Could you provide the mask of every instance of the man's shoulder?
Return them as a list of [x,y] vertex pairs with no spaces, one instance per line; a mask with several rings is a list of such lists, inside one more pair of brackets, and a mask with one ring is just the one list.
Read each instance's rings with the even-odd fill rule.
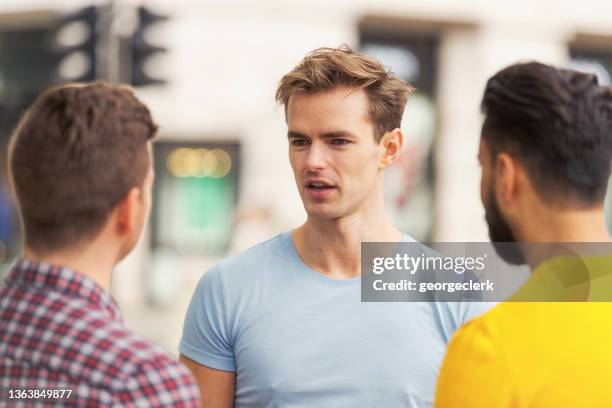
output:
[[[47,302],[33,303],[30,297],[25,297],[25,290],[13,295],[8,299],[12,306],[0,308],[2,335],[4,351],[16,361],[26,361],[31,365],[62,373],[75,380],[87,380],[89,384],[105,387],[124,380],[139,370],[143,364],[161,369],[178,363],[168,357],[162,349],[128,329],[121,320],[114,319],[107,310],[94,307],[84,299],[67,297],[54,291],[43,293]],[[43,296],[41,292],[30,292],[31,296]],[[28,331],[37,332],[37,336],[26,336]]]
[[[599,325],[593,323],[592,318],[596,321],[599,317],[604,318],[612,313],[612,303],[606,302],[534,302],[506,301],[499,304],[471,322],[479,331],[495,337],[509,347],[514,343],[522,345],[523,341],[520,333],[529,333],[540,338],[546,338],[554,336],[570,336],[569,331],[578,326],[584,329],[590,324],[590,330],[596,330]],[[584,319],[587,315],[590,319]]]
[[460,371],[468,371],[475,369],[474,365],[480,365],[480,368],[500,365],[501,360],[505,360],[502,349],[504,349],[503,338],[500,338],[498,325],[499,319],[499,304],[492,309],[480,316],[471,320],[456,331],[451,338],[443,365],[442,371],[447,373],[450,368],[453,372]]
[[114,399],[122,404],[128,404],[158,406],[164,406],[168,405],[198,407],[199,391],[188,369],[176,360],[171,358],[161,347],[145,339],[119,322],[113,321],[106,324],[101,335],[94,342],[90,342],[80,348],[79,352],[81,356],[87,356],[85,363],[86,367],[94,363],[96,368],[88,371],[88,381],[99,380],[99,384],[112,391]]
[[505,401],[507,391],[512,389],[511,378],[514,374],[514,362],[508,358],[503,338],[500,338],[498,329],[500,304],[491,310],[467,323],[454,334],[450,342],[438,377],[436,389],[436,406],[444,407],[465,406],[483,407],[494,406],[496,401]]
[[108,376],[116,382],[120,382],[131,376],[145,365],[159,369],[179,364],[170,358],[161,347],[145,339],[126,327],[122,321],[112,319],[104,311],[90,309],[79,318],[65,323],[69,327],[61,337],[57,336],[52,337],[59,347],[57,356],[61,356],[61,365],[65,366],[67,362],[72,367],[68,370],[73,374],[78,373],[85,374],[94,362],[96,369]]
[[176,366],[180,363],[170,358],[166,352],[160,346],[145,339],[141,336],[121,324],[113,324],[108,327],[106,335],[106,341],[111,347],[115,349],[115,355],[118,365],[124,368],[123,374],[129,375],[145,366],[161,369],[168,365]]
[[196,289],[196,295],[201,301],[210,303],[216,298],[222,299],[224,305],[244,304],[246,299],[251,299],[254,294],[265,295],[279,294],[293,284],[294,272],[298,270],[300,263],[299,259],[292,246],[290,233],[286,232],[260,243],[237,255],[222,260],[206,271],[200,279]]
[[524,333],[526,322],[528,325],[530,320],[524,317],[532,315],[533,311],[529,303],[521,302],[503,302],[497,304],[487,311],[476,317],[468,322],[459,329],[453,337],[452,343],[460,343],[470,347],[488,347],[497,349],[502,348],[507,348],[513,341],[517,334]]
[[239,254],[224,259],[217,263],[213,268],[218,270],[221,275],[224,279],[247,279],[250,277],[265,275],[277,271],[284,265],[291,261],[291,249],[289,240],[288,231],[277,235],[269,240],[260,243],[253,246]]

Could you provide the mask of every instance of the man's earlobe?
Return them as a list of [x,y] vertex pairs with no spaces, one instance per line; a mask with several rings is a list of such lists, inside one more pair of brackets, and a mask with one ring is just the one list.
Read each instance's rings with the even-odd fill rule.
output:
[[133,187],[135,188],[130,189],[128,193],[118,204],[116,208],[116,217],[118,232],[122,234],[128,232],[132,227],[134,223],[134,216],[138,202],[141,198],[140,188]]
[[127,203],[127,196],[119,202],[116,208],[116,224],[117,232],[122,235],[129,229],[129,206]]

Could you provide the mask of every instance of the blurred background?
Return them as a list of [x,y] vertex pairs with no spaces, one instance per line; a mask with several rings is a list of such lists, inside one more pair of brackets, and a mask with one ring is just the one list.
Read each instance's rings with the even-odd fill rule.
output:
[[377,58],[418,89],[406,108],[403,125],[408,141],[399,160],[386,172],[386,205],[398,227],[421,241],[487,241],[488,237],[479,196],[479,170],[476,158],[481,120],[479,105],[486,78],[508,64],[532,59],[593,72],[608,86],[612,75],[612,2],[605,0],[559,1],[541,0],[486,1],[312,0],[197,0],[151,1],[1,0],[0,11],[0,277],[20,252],[19,224],[6,181],[6,143],[20,115],[42,89],[57,83],[100,79],[131,84],[149,107],[161,129],[154,149],[156,172],[153,215],[136,250],[116,269],[112,290],[128,325],[175,356],[185,311],[198,279],[215,262],[302,223],[306,219],[288,161],[286,131],[283,109],[275,104],[274,95],[279,80],[310,50],[322,46],[335,47],[345,43]]

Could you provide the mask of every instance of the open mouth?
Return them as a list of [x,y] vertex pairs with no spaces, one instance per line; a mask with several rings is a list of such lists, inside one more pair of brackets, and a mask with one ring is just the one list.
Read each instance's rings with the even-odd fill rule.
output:
[[313,190],[320,191],[330,190],[335,188],[334,186],[323,183],[315,182],[311,183],[307,183],[306,187]]

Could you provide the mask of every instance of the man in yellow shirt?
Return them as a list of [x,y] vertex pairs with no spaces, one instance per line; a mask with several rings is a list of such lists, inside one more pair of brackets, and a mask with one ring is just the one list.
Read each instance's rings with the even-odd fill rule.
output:
[[[609,344],[612,334],[612,255],[604,253],[572,256],[554,252],[544,255],[528,243],[546,243],[611,242],[604,220],[603,204],[612,159],[612,90],[598,85],[594,75],[559,69],[538,63],[515,64],[499,72],[488,81],[481,106],[485,115],[478,157],[482,167],[481,196],[492,242],[525,242],[515,254],[499,252],[509,263],[529,264],[533,272],[526,284],[511,298],[469,323],[456,333],[449,346],[439,377],[435,407],[612,407],[612,348]],[[571,285],[562,284],[569,279],[576,279]]]

